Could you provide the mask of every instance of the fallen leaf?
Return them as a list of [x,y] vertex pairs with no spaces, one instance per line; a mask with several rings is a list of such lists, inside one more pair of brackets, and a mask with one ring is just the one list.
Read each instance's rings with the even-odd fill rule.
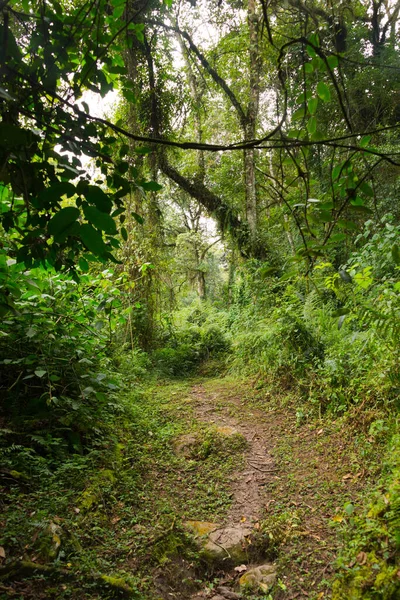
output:
[[243,516],[240,520],[241,523],[246,522],[247,518]]
[[357,556],[356,558],[357,562],[361,565],[364,565],[367,561],[367,555],[365,552],[361,551]]
[[111,519],[111,523],[114,524],[118,523],[121,519],[121,517],[115,517]]
[[319,429],[321,430],[318,430],[317,435],[319,435],[323,434],[324,430],[323,429]]
[[247,571],[247,566],[243,564],[242,565],[236,566],[234,569],[236,572],[241,573],[245,571]]
[[4,559],[6,558],[6,554],[4,549],[5,548],[0,546],[0,559]]
[[352,479],[353,475],[352,477],[352,474],[349,473],[349,474],[344,475],[342,478],[343,481],[347,480]]
[[75,506],[74,511],[77,515],[78,514],[80,513],[80,509],[76,507]]
[[260,523],[258,522],[257,521],[254,525],[254,529],[259,530],[260,528]]
[[317,597],[317,600],[319,600],[323,598],[324,596],[324,592],[320,592]]
[[335,515],[332,519],[333,522],[336,522],[341,523],[343,520],[343,516],[341,515]]

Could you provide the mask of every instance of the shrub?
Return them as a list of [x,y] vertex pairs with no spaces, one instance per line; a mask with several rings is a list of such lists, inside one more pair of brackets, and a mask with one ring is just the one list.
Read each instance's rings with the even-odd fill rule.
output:
[[400,559],[400,436],[393,437],[388,449],[382,478],[368,506],[357,514],[352,505],[346,505],[346,517],[338,525],[342,530],[345,543],[345,547],[337,561],[337,573],[333,586],[333,600],[396,600],[400,595],[399,563]]

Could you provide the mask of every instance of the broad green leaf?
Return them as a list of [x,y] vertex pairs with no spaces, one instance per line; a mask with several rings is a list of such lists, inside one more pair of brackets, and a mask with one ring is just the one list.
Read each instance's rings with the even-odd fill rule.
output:
[[325,138],[324,134],[320,131],[316,130],[311,136],[311,140],[315,142],[316,141],[320,141],[324,139]]
[[324,61],[318,56],[316,56],[316,57],[311,60],[313,61],[311,61],[314,68],[314,70],[324,72],[326,71],[326,65]]
[[306,110],[305,112],[305,107],[302,107],[298,109],[293,113],[292,118],[294,120],[300,120],[304,118],[305,116]]
[[346,234],[344,233],[336,233],[331,236],[329,241],[331,241],[334,243],[335,243],[346,240],[347,238]]
[[150,153],[153,152],[153,149],[148,147],[139,147],[134,149],[134,152],[140,155],[145,155]]
[[116,168],[119,174],[124,174],[128,171],[129,167],[129,163],[126,161],[121,161],[117,163]]
[[131,214],[136,221],[140,224],[143,225],[144,223],[144,218],[135,212],[131,212]]
[[150,181],[148,182],[143,182],[140,184],[143,189],[147,191],[157,191],[161,190],[163,186],[154,181]]
[[15,148],[21,146],[28,146],[33,138],[34,137],[31,131],[26,130],[12,124],[2,122],[0,125],[0,147],[3,146],[7,148]]
[[317,56],[315,51],[311,46],[307,45],[306,48],[306,50],[308,54],[311,58],[315,58]]
[[308,101],[308,109],[311,115],[314,115],[316,112],[318,104],[318,98],[316,97],[312,98]]
[[308,120],[307,125],[307,129],[311,135],[312,134],[315,133],[317,128],[317,120],[315,116],[313,116]]
[[55,204],[64,196],[68,198],[72,197],[76,192],[76,187],[71,183],[67,181],[56,183],[44,189],[38,196],[38,207],[49,207],[49,208]]
[[303,92],[296,97],[296,103],[300,104],[304,104],[305,100],[309,100],[312,96],[312,92],[309,90],[308,89],[305,93]]
[[318,48],[319,48],[320,45],[319,36],[317,33],[312,33],[308,38],[309,43]]
[[110,213],[112,209],[112,202],[108,195],[98,186],[89,185],[84,192],[85,197],[88,203],[95,204],[97,208],[101,211],[105,213]]
[[128,235],[127,231],[123,226],[121,229],[121,235],[125,242],[126,241],[128,240]]
[[368,146],[371,140],[372,135],[367,135],[362,137],[359,143],[359,146],[362,148],[364,148]]
[[360,196],[356,196],[356,197],[351,199],[350,204],[353,206],[363,206],[364,204],[364,200]]
[[374,196],[374,192],[372,188],[367,182],[362,182],[364,183],[360,184],[359,189],[367,196],[372,197]]
[[38,369],[34,371],[35,375],[40,378],[42,378],[47,372],[47,371],[42,369]]
[[81,270],[86,273],[87,272],[89,271],[89,265],[87,261],[82,256],[79,260],[79,263],[78,263]]
[[373,210],[372,210],[366,206],[362,205],[355,205],[351,204],[349,208],[354,211],[365,214],[369,214],[371,215],[373,214]]
[[337,222],[337,226],[340,228],[345,229],[352,231],[355,231],[359,229],[357,224],[352,221],[347,220],[343,219],[339,219]]
[[84,244],[88,249],[91,252],[97,256],[101,256],[106,251],[106,247],[101,234],[89,224],[83,224],[80,229],[80,236]]
[[340,164],[334,167],[332,171],[332,180],[334,181],[338,178],[340,174],[342,169],[342,165]]
[[290,129],[287,134],[289,138],[299,139],[299,138],[301,135],[301,130],[297,129]]
[[86,218],[89,222],[99,229],[103,231],[108,234],[113,235],[117,233],[116,226],[114,221],[112,217],[108,214],[97,209],[96,207],[85,204],[83,207],[83,211]]
[[304,65],[305,72],[309,74],[313,73],[314,69],[313,63],[309,62]]
[[400,249],[398,243],[394,244],[391,251],[392,257],[396,265],[400,265]]
[[327,62],[329,67],[331,70],[337,67],[338,67],[339,63],[337,56],[332,55],[327,57],[326,58]]
[[119,152],[119,154],[120,158],[121,158],[129,153],[129,146],[127,144],[123,144],[120,149]]
[[48,224],[47,229],[49,234],[54,236],[59,234],[68,227],[79,218],[80,212],[78,208],[74,207],[65,207],[56,213],[50,220]]
[[67,227],[58,233],[54,235],[54,239],[56,242],[61,244],[65,242],[69,236],[75,237],[79,237],[79,233],[81,225],[78,221],[75,221],[72,223]]
[[137,101],[137,97],[132,90],[130,90],[125,88],[122,90],[122,94],[127,101],[133,104],[134,103]]
[[316,90],[319,97],[319,98],[325,102],[327,102],[331,100],[331,96],[329,87],[323,82],[318,82]]

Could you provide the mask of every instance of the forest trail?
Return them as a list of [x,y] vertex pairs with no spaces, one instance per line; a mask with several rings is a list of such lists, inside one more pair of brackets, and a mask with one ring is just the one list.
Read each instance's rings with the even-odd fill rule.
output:
[[[226,378],[204,380],[193,385],[188,396],[196,420],[228,436],[237,433],[245,438],[247,446],[243,453],[243,460],[231,475],[228,492],[231,496],[231,505],[222,521],[218,520],[221,548],[225,543],[224,530],[232,528],[243,532],[242,542],[246,547],[247,559],[230,560],[229,550],[226,554],[226,563],[217,560],[211,583],[202,590],[189,596],[171,588],[165,597],[217,600],[239,598],[246,588],[239,584],[239,580],[257,566],[267,563],[275,566],[271,581],[276,580],[271,597],[267,585],[260,578],[261,586],[253,582],[253,589],[246,589],[246,595],[254,593],[257,598],[264,592],[264,597],[276,600],[313,599],[326,599],[331,597],[329,579],[333,572],[333,565],[340,543],[340,523],[345,520],[344,504],[356,503],[359,492],[366,486],[365,476],[349,431],[345,431],[333,421],[304,420],[288,398],[282,403],[266,392],[254,390],[253,386]],[[203,536],[203,544],[210,538]]]

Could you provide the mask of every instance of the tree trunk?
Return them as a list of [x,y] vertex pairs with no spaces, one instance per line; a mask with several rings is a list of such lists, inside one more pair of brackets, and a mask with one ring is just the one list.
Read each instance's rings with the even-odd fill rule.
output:
[[205,274],[202,270],[198,270],[197,274],[198,290],[199,296],[202,301],[206,300],[206,287]]
[[[248,0],[248,11],[247,15],[249,31],[249,99],[246,114],[246,121],[244,129],[244,137],[247,142],[256,138],[256,125],[259,107],[260,85],[261,58],[259,50],[259,19],[256,10],[256,0]],[[249,149],[244,151],[244,170],[245,188],[246,216],[249,228],[251,248],[255,252],[257,245],[258,221],[257,191],[256,186],[255,163],[256,153],[254,149]]]

